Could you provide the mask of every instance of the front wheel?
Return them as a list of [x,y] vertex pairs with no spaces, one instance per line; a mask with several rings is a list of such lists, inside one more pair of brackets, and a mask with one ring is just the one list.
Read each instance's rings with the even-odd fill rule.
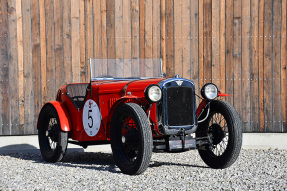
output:
[[38,137],[41,154],[45,161],[50,162],[56,162],[61,161],[65,154],[67,148],[68,140],[68,132],[64,132],[61,130],[60,123],[57,111],[56,110],[52,105],[46,105],[42,110],[39,116],[38,127]]
[[146,170],[149,164],[151,158],[152,150],[152,134],[148,119],[145,113],[142,108],[138,105],[134,103],[124,103],[118,107],[115,111],[112,119],[111,128],[111,146],[114,158],[117,165],[123,173],[131,175],[141,174]]
[[199,124],[196,134],[197,137],[206,137],[210,140],[210,144],[205,146],[203,150],[199,150],[199,154],[205,163],[212,168],[219,169],[226,168],[230,166],[235,162],[239,155],[241,149],[242,143],[242,130],[240,118],[234,108],[228,103],[220,100],[210,102],[210,112],[208,118],[203,122]]

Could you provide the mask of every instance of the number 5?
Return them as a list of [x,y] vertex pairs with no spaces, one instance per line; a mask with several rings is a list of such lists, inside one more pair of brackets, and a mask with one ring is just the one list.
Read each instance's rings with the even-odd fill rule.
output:
[[92,128],[93,126],[93,119],[91,115],[89,114],[92,113],[92,110],[88,110],[88,120],[91,119],[91,126],[89,122],[88,123],[89,128]]

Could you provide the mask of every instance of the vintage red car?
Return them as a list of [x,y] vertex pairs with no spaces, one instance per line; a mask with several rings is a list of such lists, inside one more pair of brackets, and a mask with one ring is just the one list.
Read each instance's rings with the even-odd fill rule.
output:
[[[209,83],[204,85],[201,90],[201,97],[195,94],[195,85],[192,81],[176,76],[170,79],[162,73],[160,60],[150,59],[141,60],[137,59],[90,59],[90,68],[91,78],[90,83],[74,83],[68,84],[59,89],[55,101],[51,101],[45,104],[40,112],[37,125],[40,150],[45,161],[52,162],[61,161],[65,154],[68,143],[76,144],[85,148],[90,145],[111,144],[113,155],[116,163],[122,172],[131,175],[143,173],[147,168],[151,159],[152,151],[159,150],[170,152],[180,152],[198,149],[200,155],[204,162],[212,168],[222,169],[228,167],[235,162],[240,152],[242,141],[242,130],[240,118],[235,110],[229,103],[216,99],[220,96],[228,96],[219,91],[216,85]],[[198,96],[199,107],[195,105]],[[149,77],[139,77],[144,75]]]

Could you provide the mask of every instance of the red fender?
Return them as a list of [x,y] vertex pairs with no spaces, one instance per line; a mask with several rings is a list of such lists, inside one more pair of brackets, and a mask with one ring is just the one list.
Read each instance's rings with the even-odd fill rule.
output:
[[204,107],[206,106],[207,102],[203,99],[199,105],[196,111],[197,111],[197,117],[198,117]]
[[[197,109],[197,117],[198,117],[202,110],[206,105],[207,104],[206,100],[202,99],[202,100]],[[232,96],[227,94],[222,93],[219,91],[218,92],[218,96],[223,97],[228,96]]]
[[[53,106],[56,110],[58,114],[59,118],[60,124],[62,131],[69,132],[67,131],[71,131],[71,127],[72,128],[70,116],[67,109],[66,108],[61,102],[57,101],[51,101],[47,103],[42,107],[42,109],[47,105],[53,105]],[[38,129],[38,124],[37,127]],[[38,120],[39,122],[39,119]]]

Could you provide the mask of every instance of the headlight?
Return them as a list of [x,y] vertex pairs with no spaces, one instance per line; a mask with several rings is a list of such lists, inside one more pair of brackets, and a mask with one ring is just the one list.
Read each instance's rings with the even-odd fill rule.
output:
[[211,83],[207,83],[209,84],[206,84],[202,87],[201,92],[202,97],[207,100],[210,101],[215,99],[216,97],[217,99],[218,94],[218,90],[217,86]]
[[145,91],[145,96],[148,101],[153,102],[157,102],[161,100],[162,96],[162,92],[159,86],[155,85],[151,85],[147,87]]

